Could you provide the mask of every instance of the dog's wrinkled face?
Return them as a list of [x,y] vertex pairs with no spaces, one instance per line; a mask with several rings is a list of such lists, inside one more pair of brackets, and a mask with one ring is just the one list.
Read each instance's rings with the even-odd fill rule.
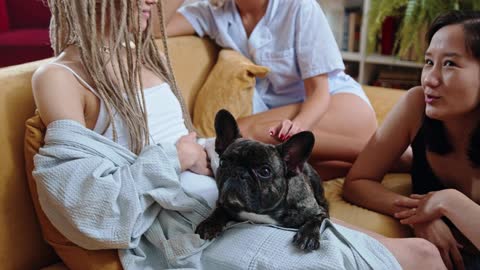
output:
[[216,179],[219,190],[219,204],[229,210],[237,213],[243,211],[259,214],[272,210],[285,198],[288,184],[287,179],[290,174],[302,171],[303,165],[310,154],[314,141],[313,135],[307,133],[294,135],[289,141],[276,146],[241,138],[237,123],[231,114],[223,110],[216,115],[215,126],[217,136],[215,144],[216,151],[220,156],[220,165],[216,173]]
[[325,199],[321,180],[315,171],[306,161],[310,156],[315,140],[313,133],[308,131],[297,133],[285,142],[275,146],[241,138],[237,124],[233,116],[227,110],[220,110],[217,114],[215,120],[215,128],[217,136],[215,142],[215,150],[220,156],[219,167],[216,171],[216,179],[219,192],[217,206],[210,216],[199,224],[195,230],[203,239],[211,239],[218,236],[229,221],[233,219],[240,221],[248,220],[258,223],[278,224],[290,228],[299,228],[293,239],[293,244],[303,250],[314,250],[320,248],[320,228],[324,219],[328,217],[328,203]]
[[274,146],[268,145],[254,141],[242,139],[237,139],[221,154],[220,165],[217,171],[217,178],[220,196],[219,203],[230,209],[242,210],[255,213],[261,213],[273,209],[281,200],[284,196],[287,184],[284,175],[283,161]]

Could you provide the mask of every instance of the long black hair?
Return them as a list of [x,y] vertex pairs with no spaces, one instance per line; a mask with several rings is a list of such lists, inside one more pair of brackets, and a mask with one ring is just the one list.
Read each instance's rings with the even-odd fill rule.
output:
[[[464,30],[465,44],[467,51],[476,59],[480,62],[480,12],[476,11],[450,11],[436,18],[432,24],[426,34],[427,45],[428,43],[429,45],[435,33],[443,27],[451,25],[462,25]],[[446,130],[442,121],[430,118],[425,116],[424,122],[425,140],[427,150],[441,155],[447,154],[453,151],[453,147],[448,138]],[[480,167],[480,120],[476,127],[471,134],[470,143],[468,151],[468,155],[473,167]]]

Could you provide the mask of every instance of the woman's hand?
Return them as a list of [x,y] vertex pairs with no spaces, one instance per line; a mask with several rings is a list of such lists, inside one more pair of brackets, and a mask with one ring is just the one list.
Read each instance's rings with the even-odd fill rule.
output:
[[437,219],[443,216],[442,210],[444,206],[450,198],[449,194],[452,193],[447,189],[422,195],[412,194],[409,199],[395,201],[395,205],[402,207],[406,207],[410,209],[395,213],[395,217],[399,219],[402,224],[406,224],[413,225],[411,224],[421,223]]
[[213,176],[210,166],[209,162],[208,157],[205,150],[201,145],[196,142],[196,132],[192,132],[187,135],[180,137],[176,144],[177,152],[181,167],[181,171],[189,170],[195,173],[204,175]]
[[270,136],[274,137],[279,140],[281,141],[285,141],[295,134],[305,130],[300,123],[290,120],[287,119],[282,121],[276,126],[269,128],[269,132]]
[[429,241],[435,245],[438,249],[443,260],[448,269],[453,270],[451,269],[464,270],[464,265],[462,256],[460,253],[459,248],[463,248],[457,242],[449,228],[441,219],[435,219],[435,220],[423,223],[413,225],[414,233],[417,237],[423,238]]

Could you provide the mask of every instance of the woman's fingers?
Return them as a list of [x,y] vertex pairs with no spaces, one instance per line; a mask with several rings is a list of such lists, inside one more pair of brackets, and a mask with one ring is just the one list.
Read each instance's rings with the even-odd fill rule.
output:
[[298,125],[294,122],[288,119],[286,119],[282,121],[275,127],[270,127],[268,131],[270,136],[276,137],[277,139],[281,141],[285,141],[297,133],[303,131],[303,128]]
[[213,173],[211,169],[207,167],[204,168],[200,171],[196,173],[204,175],[209,176],[213,176]]
[[417,216],[415,215],[413,215],[406,218],[400,220],[400,223],[406,225],[413,225],[415,224],[425,222],[422,220]]
[[292,122],[289,120],[283,120],[281,124],[281,128],[278,134],[278,138],[282,141],[284,141],[286,138],[289,132],[292,127]]
[[465,269],[463,259],[461,254],[456,244],[454,246],[453,244],[450,250],[450,256],[454,265],[456,270],[463,270]]
[[412,194],[411,193],[410,198],[414,199],[418,199],[417,200],[425,198],[427,195],[428,194]]
[[420,201],[417,199],[410,198],[406,197],[403,197],[403,198],[395,200],[394,203],[394,205],[401,207],[410,208],[417,208],[419,204]]
[[451,262],[450,256],[448,250],[439,250],[443,261],[444,262],[446,267],[450,270],[454,270],[452,260]]
[[290,129],[290,130],[285,139],[286,140],[287,140],[294,135],[304,130],[299,126],[297,124],[293,123],[291,128]]
[[410,209],[398,212],[394,214],[395,218],[400,219],[405,219],[410,217],[416,214],[416,208],[411,208],[413,209]]

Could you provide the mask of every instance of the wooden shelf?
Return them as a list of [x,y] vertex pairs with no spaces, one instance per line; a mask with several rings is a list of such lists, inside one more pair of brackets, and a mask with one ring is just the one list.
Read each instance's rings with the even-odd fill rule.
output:
[[361,54],[359,52],[355,52],[341,51],[342,57],[344,61],[351,61],[360,62],[362,59]]
[[424,66],[423,64],[418,62],[401,60],[393,56],[389,56],[376,54],[371,54],[366,57],[365,62],[371,64],[375,64],[388,65],[406,67],[418,68],[422,68]]
[[[367,54],[367,48],[368,16],[372,0],[317,0],[320,4],[328,19],[330,24],[338,27],[332,28],[338,44],[343,39],[343,33],[344,21],[339,22],[339,18],[341,14],[342,7],[338,5],[343,5],[343,9],[348,8],[357,7],[362,10],[362,17],[360,33],[360,37],[359,52],[341,51],[342,58],[346,62],[351,62],[358,63],[358,75],[357,79],[360,84],[368,84],[379,70],[386,68],[391,69],[391,68],[400,67],[408,69],[413,69],[417,70],[423,68],[423,63],[401,60],[397,57],[377,54]],[[338,47],[342,48],[341,43]]]

